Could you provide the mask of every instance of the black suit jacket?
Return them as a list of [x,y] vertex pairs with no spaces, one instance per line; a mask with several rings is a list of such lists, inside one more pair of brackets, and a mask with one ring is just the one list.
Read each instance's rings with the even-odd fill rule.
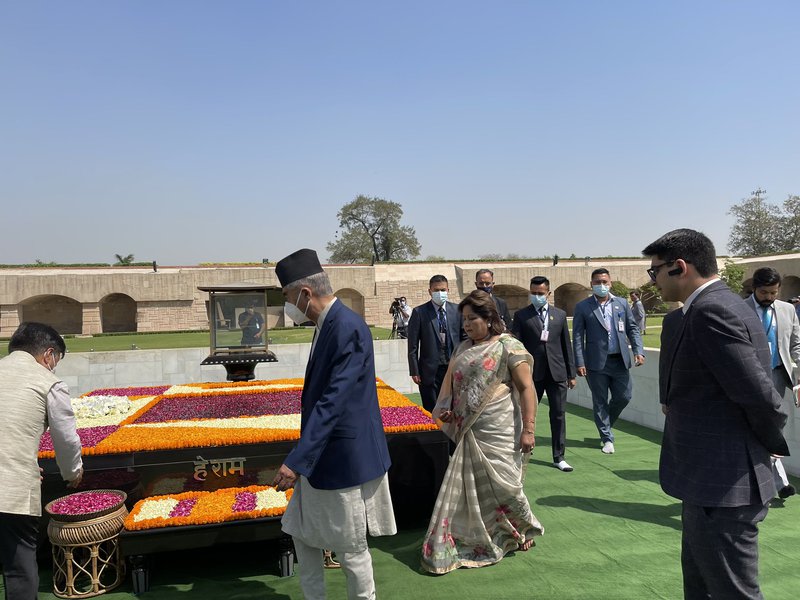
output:
[[767,503],[775,494],[769,453],[787,455],[788,448],[781,431],[787,417],[780,410],[781,400],[772,384],[770,354],[762,324],[751,308],[719,280],[706,288],[694,299],[685,315],[671,313],[664,319],[662,333],[662,355],[659,367],[661,401],[667,408],[659,471],[662,489],[669,495],[698,506],[737,506]]
[[507,330],[511,331],[512,324],[512,320],[505,300],[494,295],[492,295],[497,310],[505,325]]
[[566,313],[560,309],[552,306],[548,307],[548,322],[549,334],[547,342],[541,342],[541,335],[543,327],[537,311],[531,304],[516,312],[511,330],[514,336],[520,340],[534,359],[533,376],[534,381],[542,381],[546,376],[547,370],[545,366],[549,367],[552,379],[559,382],[575,378],[576,372],[571,341],[567,323]]
[[[423,385],[433,385],[439,364],[439,341],[437,307],[430,301],[414,308],[408,326],[408,351],[409,371],[411,376],[420,375]],[[462,321],[457,304],[450,302],[445,302],[448,329],[450,337],[452,352],[466,336],[462,328]]]

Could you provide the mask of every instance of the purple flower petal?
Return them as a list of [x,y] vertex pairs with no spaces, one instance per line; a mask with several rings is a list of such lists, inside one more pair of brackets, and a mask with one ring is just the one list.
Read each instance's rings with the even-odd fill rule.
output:
[[381,408],[381,416],[384,427],[391,427],[415,425],[430,425],[432,422],[431,418],[422,412],[418,406],[409,406],[407,407],[387,407]]
[[236,499],[232,508],[232,512],[242,512],[255,510],[256,506],[256,495],[251,492],[241,492],[236,495]]
[[191,499],[186,499],[180,500],[176,506],[172,510],[169,516],[170,518],[177,517],[185,517],[190,515],[194,507],[198,500],[195,498]]
[[119,494],[107,492],[79,492],[65,497],[54,502],[49,509],[52,514],[76,515],[92,513],[107,509],[121,502],[122,498]]
[[[102,426],[77,429],[77,433],[81,442],[82,448],[93,448],[112,433],[119,429],[119,425],[111,425],[107,426]],[[53,451],[54,449],[50,432],[46,431],[43,435],[40,441],[39,451]]]
[[257,392],[242,394],[215,394],[201,397],[171,396],[164,397],[137,419],[135,423],[151,423],[193,419],[220,419],[244,417],[256,417],[268,415],[283,415],[300,413],[301,408],[300,403],[301,391],[265,392]]
[[107,388],[94,390],[86,394],[86,396],[108,395],[113,396],[154,396],[162,394],[172,386],[153,386],[135,387],[113,388]]

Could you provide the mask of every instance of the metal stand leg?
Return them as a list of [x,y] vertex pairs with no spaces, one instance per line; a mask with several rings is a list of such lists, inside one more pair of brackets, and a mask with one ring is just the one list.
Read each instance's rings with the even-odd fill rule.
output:
[[281,577],[285,577],[292,576],[294,572],[295,555],[291,537],[284,534],[280,539],[280,555],[279,568]]
[[132,585],[134,594],[138,596],[148,591],[150,587],[150,574],[145,555],[135,555],[130,557]]

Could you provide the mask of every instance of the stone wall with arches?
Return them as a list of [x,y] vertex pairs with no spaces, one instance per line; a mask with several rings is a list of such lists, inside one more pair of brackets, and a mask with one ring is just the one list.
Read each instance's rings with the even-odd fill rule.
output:
[[[260,265],[248,267],[159,267],[157,272],[144,267],[72,268],[17,268],[0,270],[0,336],[9,337],[23,319],[46,321],[64,333],[90,334],[128,330],[136,331],[199,330],[208,329],[207,294],[198,290],[198,286],[244,283],[279,286],[273,266]],[[391,327],[390,304],[395,297],[405,296],[412,307],[429,301],[429,279],[439,273],[448,279],[450,300],[458,302],[475,287],[476,272],[483,267],[494,271],[495,293],[507,301],[512,313],[526,305],[530,279],[538,274],[549,278],[554,304],[571,315],[576,303],[589,295],[591,271],[599,267],[608,268],[613,279],[634,290],[647,282],[648,258],[562,260],[555,266],[549,261],[524,261],[496,263],[444,262],[361,265],[324,265],[333,287],[343,300],[372,325]],[[784,277],[781,299],[800,294],[800,254],[734,260],[746,270],[745,278],[749,279],[756,268],[767,265],[775,267]],[[271,327],[283,324],[282,300],[276,299],[267,309]]]

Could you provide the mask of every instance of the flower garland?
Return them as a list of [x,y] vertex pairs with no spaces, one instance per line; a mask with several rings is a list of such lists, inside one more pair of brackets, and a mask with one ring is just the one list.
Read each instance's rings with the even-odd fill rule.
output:
[[[160,386],[103,389],[88,393],[86,397],[113,396],[126,396],[132,399],[128,414],[119,411],[94,419],[78,418],[78,433],[83,447],[82,454],[114,454],[132,452],[293,441],[300,438],[300,400],[302,392],[302,378],[264,381],[212,383],[196,383],[170,387]],[[430,414],[381,380],[376,378],[377,394],[385,433],[403,433],[438,429]],[[51,458],[55,455],[48,432],[43,436],[40,448],[40,458]],[[142,392],[161,393],[143,397]]]
[[124,522],[125,529],[133,531],[138,530],[185,525],[200,525],[252,518],[273,517],[283,514],[293,491],[280,492],[271,486],[249,486],[236,488],[226,488],[211,492],[188,492],[171,495],[155,496],[141,500],[136,504]]

